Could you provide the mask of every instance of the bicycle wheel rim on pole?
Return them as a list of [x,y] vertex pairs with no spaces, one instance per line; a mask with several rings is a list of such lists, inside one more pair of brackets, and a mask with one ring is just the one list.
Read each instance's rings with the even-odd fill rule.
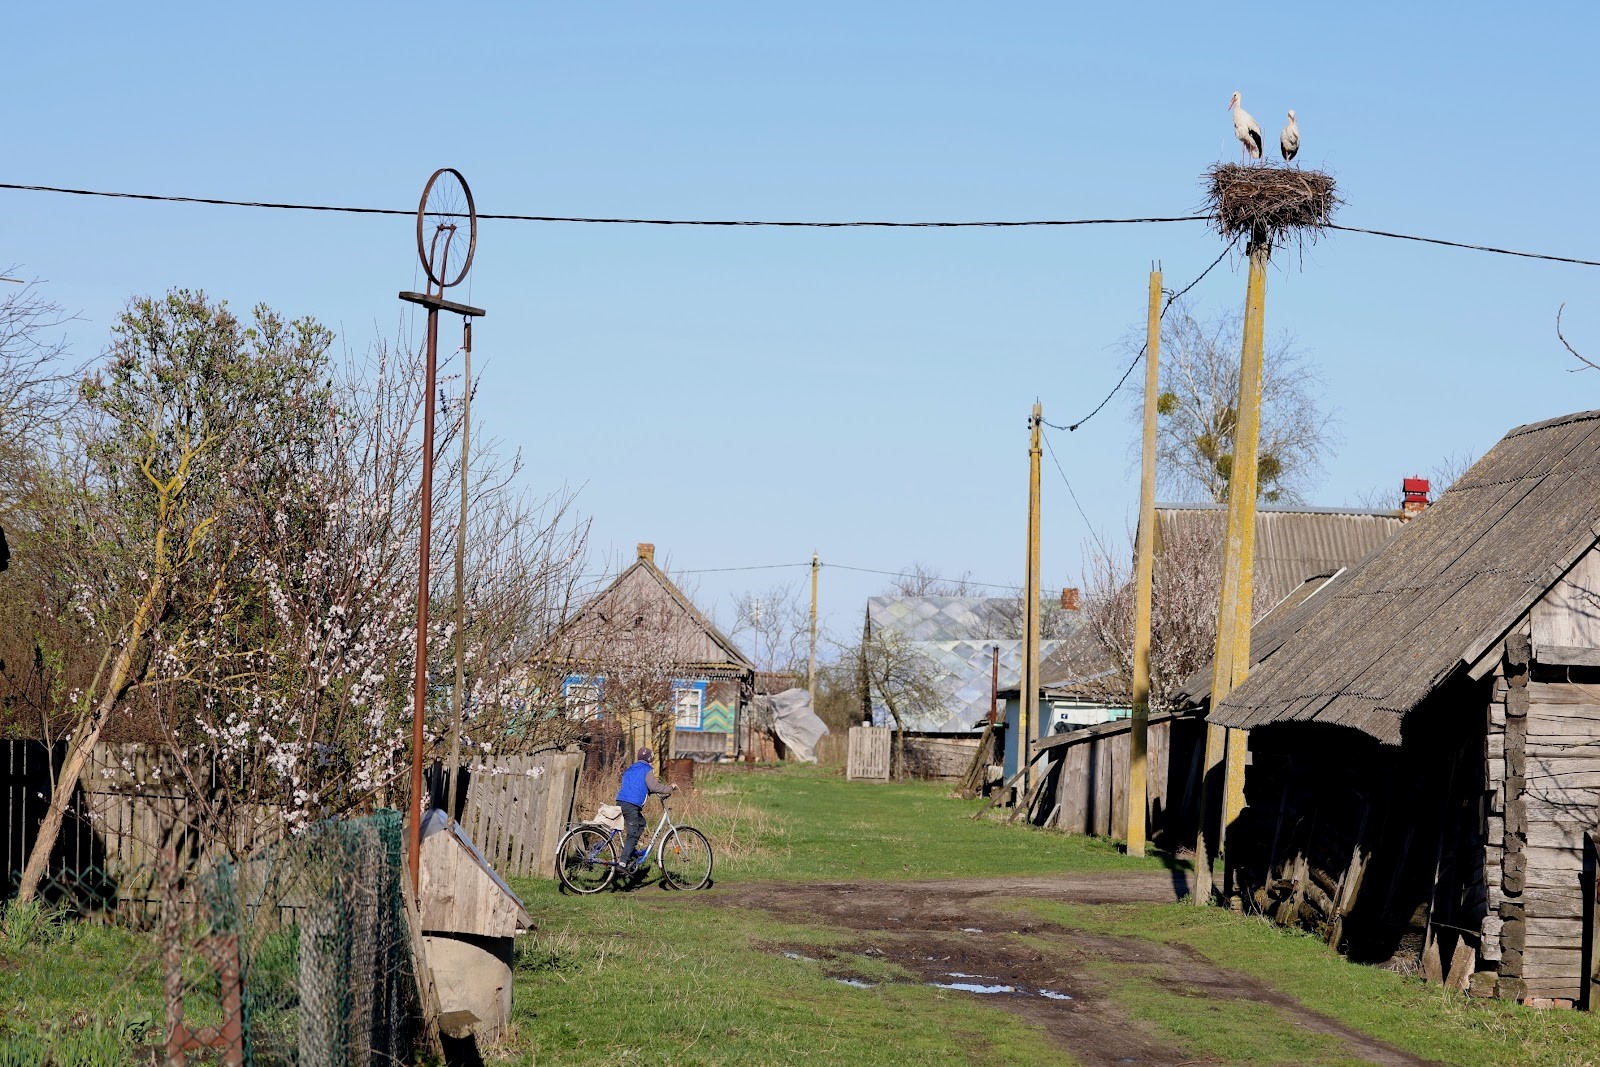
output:
[[616,847],[607,834],[593,828],[579,827],[564,835],[558,847],[556,873],[562,885],[573,892],[581,894],[595,893],[605,888],[615,875]]
[[418,253],[430,283],[442,290],[459,284],[470,268],[475,251],[477,218],[471,191],[462,175],[453,168],[440,168],[429,178],[419,203],[417,218]]
[[691,827],[676,827],[669,833],[662,843],[659,859],[663,872],[663,883],[670,888],[693,890],[702,888],[709,883],[713,864],[713,856],[710,843],[703,833]]

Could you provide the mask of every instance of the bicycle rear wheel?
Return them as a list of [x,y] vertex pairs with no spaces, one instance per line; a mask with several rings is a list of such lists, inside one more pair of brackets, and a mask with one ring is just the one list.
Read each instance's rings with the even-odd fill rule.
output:
[[609,835],[592,827],[580,826],[568,832],[558,846],[556,873],[562,885],[573,892],[581,894],[595,893],[609,885],[615,875],[616,849]]
[[670,830],[662,844],[659,858],[663,871],[663,887],[692,890],[702,888],[709,883],[713,864],[712,848],[705,835],[693,827],[682,826]]

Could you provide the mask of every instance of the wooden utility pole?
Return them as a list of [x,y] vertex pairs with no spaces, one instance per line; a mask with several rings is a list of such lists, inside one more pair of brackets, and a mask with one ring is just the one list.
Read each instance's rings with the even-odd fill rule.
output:
[[[1248,245],[1249,267],[1246,308],[1242,344],[1234,451],[1230,476],[1224,562],[1218,608],[1217,639],[1211,683],[1210,707],[1215,709],[1248,674],[1253,600],[1253,564],[1258,486],[1259,441],[1263,363],[1266,268],[1271,249],[1265,230],[1256,228]],[[1204,776],[1201,791],[1201,830],[1196,839],[1196,903],[1207,903],[1217,888],[1211,857],[1224,860],[1227,833],[1243,811],[1245,766],[1248,752],[1248,732],[1208,723]],[[1216,769],[1223,763],[1221,817],[1214,851],[1207,849],[1205,828]]]
[[1134,645],[1126,838],[1127,855],[1144,856],[1147,828],[1147,766],[1152,610],[1154,515],[1162,278],[1160,270],[1150,273],[1148,308],[1140,503],[1138,515],[1135,578]]
[[460,509],[455,550],[455,630],[454,634],[455,676],[451,704],[452,711],[449,762],[447,766],[443,808],[448,818],[455,819],[456,784],[460,758],[460,738],[465,696],[465,553],[469,507],[470,402],[472,389],[471,366],[470,362],[472,324],[469,318],[464,320],[463,348],[464,364],[463,374]]
[[816,653],[820,559],[818,554],[814,551],[811,563],[811,598],[809,624],[809,644],[808,689],[813,710],[816,706]]
[[1024,599],[1024,649],[1019,707],[1019,732],[1017,749],[1019,754],[1021,778],[1019,800],[1028,796],[1032,786],[1031,756],[1033,732],[1037,725],[1039,696],[1040,590],[1040,495],[1042,404],[1036,401],[1030,418],[1028,539]]
[[999,645],[992,646],[991,683],[991,698],[988,719],[990,723],[996,722],[998,718]]

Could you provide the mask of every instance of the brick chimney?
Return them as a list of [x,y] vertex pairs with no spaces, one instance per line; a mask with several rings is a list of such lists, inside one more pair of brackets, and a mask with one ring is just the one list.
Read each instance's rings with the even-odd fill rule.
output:
[[637,548],[637,552],[638,558],[654,563],[655,545],[652,543],[638,543]]
[[1065,611],[1080,611],[1081,603],[1080,589],[1073,587],[1062,588],[1060,600],[1060,608]]
[[1407,477],[1402,480],[1402,518],[1407,521],[1421,514],[1429,505],[1430,482],[1426,479],[1415,477]]

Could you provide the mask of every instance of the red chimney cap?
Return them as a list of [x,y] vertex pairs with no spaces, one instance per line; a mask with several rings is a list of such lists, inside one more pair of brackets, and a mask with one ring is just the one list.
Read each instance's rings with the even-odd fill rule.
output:
[[1402,480],[1402,487],[1403,493],[1407,499],[1417,499],[1426,503],[1430,489],[1429,479],[1409,477]]

